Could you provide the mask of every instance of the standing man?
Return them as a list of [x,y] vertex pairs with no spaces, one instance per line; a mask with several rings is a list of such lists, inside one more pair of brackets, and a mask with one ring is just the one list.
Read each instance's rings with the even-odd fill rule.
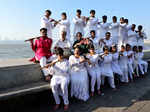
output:
[[140,46],[144,47],[144,39],[147,39],[147,35],[146,34],[143,30],[143,26],[141,25],[138,26],[138,32],[137,30],[138,36],[138,46]]
[[137,46],[137,39],[138,35],[135,30],[136,26],[135,24],[132,24],[131,30],[128,31],[128,37],[127,41],[128,39],[127,43],[131,45],[131,49],[133,46]]
[[107,16],[105,15],[103,16],[102,17],[102,21],[103,22],[99,23],[99,36],[100,38],[104,38],[107,31],[108,33],[109,29],[110,23],[107,23]]
[[120,20],[119,35],[119,41],[118,39],[119,42],[118,43],[120,49],[122,47],[120,46],[124,44],[125,37],[126,29],[127,24],[125,22],[123,17],[121,17]]
[[45,14],[41,19],[41,28],[46,28],[47,30],[47,35],[50,39],[52,36],[52,30],[54,27],[54,23],[53,23],[55,20],[51,18],[50,19],[51,13],[51,11],[50,10],[46,10],[45,13]]
[[76,17],[73,18],[74,28],[73,34],[74,40],[76,40],[76,36],[78,32],[81,32],[83,36],[84,34],[85,20],[84,22],[85,18],[86,17],[81,17],[81,13],[82,13],[80,9],[79,8],[76,12]]
[[112,34],[112,39],[114,44],[118,45],[119,31],[119,23],[117,21],[117,17],[115,16],[113,16],[112,20],[113,22],[110,26],[111,36]]
[[87,17],[86,20],[86,26],[87,30],[86,33],[86,37],[89,37],[90,35],[90,33],[93,29],[96,33],[97,36],[97,30],[98,20],[95,16],[95,12],[96,14],[95,10],[91,10],[90,13],[90,17]]
[[67,36],[66,37],[69,41],[71,37],[70,34],[70,22],[67,18],[67,15],[64,11],[61,15],[61,21],[60,19],[57,23],[59,28],[59,35],[61,39],[61,34],[63,31],[67,32]]

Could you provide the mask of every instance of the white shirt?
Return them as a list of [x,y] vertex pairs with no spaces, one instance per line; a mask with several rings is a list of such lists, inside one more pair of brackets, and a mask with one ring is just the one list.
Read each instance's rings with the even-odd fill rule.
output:
[[96,34],[97,33],[97,29],[98,19],[95,17],[89,17],[89,21],[88,19],[86,26],[88,34],[89,35],[91,30],[95,30]]
[[[147,39],[147,36],[145,32],[142,32],[142,36],[141,36],[138,33],[137,40],[138,40],[138,46],[144,46],[144,39]],[[143,37],[142,37],[143,36]]]
[[81,34],[84,35],[84,32],[85,22],[81,16],[80,18],[76,16],[76,17],[73,18],[74,28],[73,34],[75,38],[77,36],[75,35],[79,32],[83,33]]
[[71,48],[71,44],[69,40],[65,39],[63,42],[62,39],[59,39],[56,44],[55,46],[57,47],[61,47],[62,49],[67,48]]
[[134,31],[130,30],[128,32],[128,36],[127,43],[131,45],[132,46],[137,45],[137,38],[138,34]]
[[109,47],[110,48],[113,44],[112,38],[111,38],[108,40],[107,41],[105,37],[104,39],[105,45]]
[[62,32],[62,31],[66,31],[67,33],[66,39],[67,38],[69,41],[70,39],[70,21],[66,19],[67,20],[61,20],[58,25],[59,29],[60,37]]
[[110,26],[110,28],[111,34],[113,38],[116,37],[120,36],[119,35],[119,23],[117,21],[116,23],[112,23]]
[[104,23],[100,23],[98,26],[99,30],[99,37],[101,38],[105,37],[106,32],[110,31],[109,30],[110,23],[106,23],[108,22]]
[[46,28],[47,29],[47,33],[48,37],[52,37],[52,30],[54,27],[53,23],[50,21],[53,19],[49,18],[49,19],[45,16],[41,18],[41,28]]

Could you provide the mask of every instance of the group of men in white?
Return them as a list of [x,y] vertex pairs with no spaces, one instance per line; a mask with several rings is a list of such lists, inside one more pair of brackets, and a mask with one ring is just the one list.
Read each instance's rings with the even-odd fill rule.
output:
[[[63,96],[64,104],[64,109],[68,109],[69,104],[68,95],[68,89],[69,81],[71,84],[71,95],[81,100],[87,101],[90,95],[93,96],[95,93],[95,85],[97,82],[97,94],[101,95],[101,85],[104,85],[105,77],[108,77],[108,81],[111,87],[116,91],[115,81],[114,76],[117,76],[122,83],[127,83],[130,81],[132,82],[135,77],[143,76],[147,73],[148,63],[142,59],[144,55],[143,53],[144,41],[147,37],[143,29],[142,25],[138,26],[137,30],[135,30],[136,26],[135,24],[129,25],[128,23],[128,19],[121,17],[119,22],[117,22],[117,17],[115,16],[112,17],[112,22],[108,23],[107,20],[107,16],[102,16],[102,22],[94,15],[96,14],[95,10],[91,10],[89,17],[81,16],[81,9],[78,9],[75,16],[72,21],[74,25],[73,32],[73,41],[71,42],[70,26],[71,24],[65,12],[61,14],[61,20],[57,21],[49,17],[51,16],[51,10],[46,10],[44,17],[41,18],[41,28],[47,28],[47,35],[49,38],[53,38],[52,32],[55,27],[59,27],[59,39],[54,46],[56,51],[54,55],[50,56],[51,60],[50,64],[45,65],[46,73],[44,71],[45,77],[49,77],[49,74],[52,75],[51,82],[52,91],[55,99],[56,103],[55,109],[58,109],[60,105],[60,100],[59,95]],[[81,54],[81,49],[77,46],[80,46],[83,39],[89,44],[87,48],[89,52]],[[63,54],[66,49],[69,49],[74,52],[68,59],[63,59]],[[92,90],[89,96],[89,86]],[[88,83],[90,78],[90,84]]]

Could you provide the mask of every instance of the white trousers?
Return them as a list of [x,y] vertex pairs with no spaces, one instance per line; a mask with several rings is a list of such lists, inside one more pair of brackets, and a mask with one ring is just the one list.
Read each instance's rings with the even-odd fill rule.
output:
[[148,63],[145,61],[143,61],[139,63],[139,67],[142,74],[144,75],[144,72],[147,72],[148,67]]
[[69,103],[68,96],[68,90],[69,78],[68,77],[60,76],[53,76],[51,80],[51,83],[52,91],[56,104],[60,104],[60,100],[59,96],[60,94],[63,98],[65,106],[66,105],[70,104]]
[[133,79],[133,75],[134,71],[133,72],[133,67],[132,63],[128,63],[128,71],[131,81]]
[[[107,75],[109,84],[111,87],[111,88],[115,88],[115,86],[114,77],[108,77]],[[107,77],[102,75],[102,85],[104,85],[105,81],[105,77]]]
[[101,72],[100,71],[95,69],[96,70],[92,69],[94,70],[90,70],[89,73],[89,74],[91,78],[91,91],[94,92],[96,81],[97,83],[97,90],[100,90],[101,80]]
[[123,75],[121,77],[121,82],[128,82],[129,81],[128,78],[128,67],[127,66],[125,67],[121,67],[121,69],[123,73]]
[[[42,67],[46,66],[47,62],[51,61],[50,60],[50,57],[48,60],[44,55],[39,61],[40,63],[41,68]],[[42,68],[42,72],[44,73],[44,76],[48,76],[50,73],[48,68],[44,68],[43,70]]]

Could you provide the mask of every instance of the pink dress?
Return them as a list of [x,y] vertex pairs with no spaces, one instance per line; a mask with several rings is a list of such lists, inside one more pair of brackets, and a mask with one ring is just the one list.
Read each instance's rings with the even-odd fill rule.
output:
[[32,50],[36,53],[35,54],[36,59],[40,60],[44,55],[47,59],[53,54],[51,53],[52,39],[47,37],[42,36],[44,37],[41,36],[39,39],[35,40],[35,42],[34,44],[32,40],[31,42],[31,46]]

